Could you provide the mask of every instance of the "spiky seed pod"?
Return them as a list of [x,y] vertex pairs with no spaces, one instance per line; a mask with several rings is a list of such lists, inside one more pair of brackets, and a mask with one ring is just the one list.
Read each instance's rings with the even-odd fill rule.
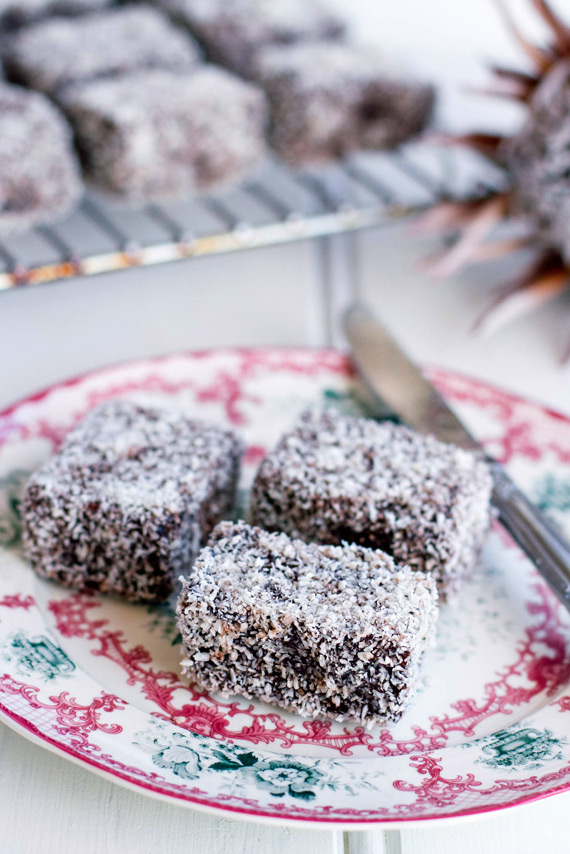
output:
[[513,177],[515,190],[514,198],[515,212],[519,211],[532,217],[537,229],[537,235],[549,245],[558,249],[566,264],[570,264],[570,59],[563,59],[556,63],[534,92],[529,102],[529,113],[521,130],[511,140],[506,140],[502,147],[502,154],[506,165]]
[[[500,286],[492,303],[478,320],[476,325],[496,328],[516,316],[557,295],[570,284],[570,27],[551,8],[546,0],[529,0],[549,29],[550,39],[545,46],[534,45],[520,31],[502,0],[496,0],[508,26],[529,62],[529,71],[521,71],[500,66],[493,67],[494,85],[489,93],[515,100],[528,106],[527,117],[519,131],[511,137],[479,133],[446,138],[451,142],[469,147],[502,166],[506,172],[508,186],[503,190],[456,202],[445,200],[434,207],[424,218],[422,227],[424,231],[456,232],[451,246],[428,262],[427,267],[434,275],[447,276],[469,263],[512,253],[532,246],[536,252],[527,267],[513,280]],[[493,229],[500,221],[523,214],[529,225],[528,233],[517,239],[489,241]],[[570,346],[564,357],[570,357]]]

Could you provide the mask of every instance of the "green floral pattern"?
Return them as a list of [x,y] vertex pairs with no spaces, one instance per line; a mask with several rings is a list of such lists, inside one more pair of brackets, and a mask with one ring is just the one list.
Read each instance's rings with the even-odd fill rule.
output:
[[377,420],[391,420],[399,424],[399,418],[387,407],[379,401],[372,407],[371,403],[366,401],[361,393],[354,386],[350,386],[346,391],[341,391],[336,389],[328,388],[323,391],[322,395],[324,407],[337,409],[346,415],[364,416],[374,418]]
[[380,767],[371,767],[371,774],[365,775],[360,772],[351,772],[345,763],[335,761],[285,756],[261,754],[243,747],[226,743],[220,744],[192,733],[183,732],[161,721],[156,721],[149,730],[137,733],[133,744],[150,755],[154,766],[173,772],[178,777],[195,780],[199,778],[202,772],[212,771],[220,773],[220,789],[233,793],[244,791],[252,784],[257,790],[262,789],[275,798],[289,797],[301,801],[313,801],[321,791],[343,792],[350,796],[356,796],[365,789],[373,789],[384,773]]
[[[440,641],[426,662],[426,688],[399,723],[379,731],[356,733],[348,726],[298,719],[244,698],[221,701],[177,682],[177,631],[169,606],[151,610],[87,596],[84,610],[78,606],[75,593],[56,590],[31,572],[17,546],[21,541],[19,503],[27,472],[8,473],[8,465],[31,469],[88,405],[120,392],[167,393],[195,406],[197,416],[237,425],[252,452],[244,461],[243,487],[250,483],[262,449],[269,447],[298,411],[315,404],[361,414],[360,394],[341,358],[332,353],[273,351],[187,356],[116,368],[58,388],[14,410],[5,425],[0,492],[0,538],[2,558],[0,569],[0,704],[2,713],[61,751],[137,787],[200,805],[282,820],[341,821],[417,820],[480,812],[550,794],[570,786],[569,692],[570,655],[568,619],[521,556],[497,535],[490,536],[485,573],[473,581],[458,609],[448,608],[440,623]],[[529,406],[477,382],[431,370],[441,390],[473,424],[476,434],[489,437],[490,450],[506,458],[521,485],[560,525],[570,518],[570,428],[544,411],[535,419]],[[497,729],[496,733],[465,744],[464,740]],[[65,601],[55,625],[52,607]],[[156,687],[160,702],[144,691]],[[122,675],[136,672],[138,682]]]
[[153,605],[147,606],[147,612],[151,618],[146,625],[146,627],[149,633],[158,632],[161,638],[166,641],[172,646],[177,646],[181,644],[182,638],[177,625],[177,620],[175,610],[175,599],[155,606]]
[[266,789],[275,797],[282,797],[287,794],[293,797],[311,801],[315,796],[314,788],[319,786],[323,774],[317,768],[308,766],[298,761],[276,759],[274,760],[266,760],[258,764],[255,769],[255,777],[259,786]]
[[540,509],[545,512],[556,511],[563,513],[570,511],[570,481],[562,479],[551,473],[549,473],[539,480],[535,485],[535,500]]
[[30,676],[38,676],[44,681],[50,681],[58,677],[71,675],[76,669],[75,665],[65,652],[48,637],[44,636],[31,637],[21,631],[12,635],[3,647],[4,656],[7,660],[15,663],[17,671],[23,675]]
[[529,770],[541,769],[546,761],[562,759],[562,748],[568,743],[566,739],[557,737],[548,729],[541,730],[528,726],[515,725],[486,737],[462,746],[467,749],[477,749],[481,752],[476,762],[494,770],[503,769],[510,771]]
[[20,505],[25,485],[29,476],[29,472],[20,470],[14,470],[5,477],[0,478],[0,546],[11,549],[18,547],[21,541],[22,528],[20,514]]
[[561,529],[568,528],[568,515],[570,511],[570,480],[549,472],[541,478],[534,484],[533,495],[534,500],[538,507],[556,523]]

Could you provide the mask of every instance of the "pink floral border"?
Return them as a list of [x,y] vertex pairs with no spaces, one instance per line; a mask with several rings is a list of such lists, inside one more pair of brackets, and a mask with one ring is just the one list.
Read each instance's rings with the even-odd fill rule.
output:
[[[144,789],[195,804],[259,816],[306,821],[352,823],[421,821],[497,810],[569,789],[570,763],[542,776],[498,780],[486,788],[470,773],[450,779],[445,776],[441,759],[433,753],[442,747],[445,734],[459,726],[466,735],[472,733],[477,722],[526,700],[524,692],[552,691],[570,677],[570,669],[558,631],[556,607],[542,586],[538,588],[537,599],[528,605],[541,618],[535,630],[531,630],[516,662],[494,683],[488,685],[484,705],[468,699],[454,704],[457,714],[432,721],[436,735],[423,742],[426,733],[418,733],[418,741],[390,744],[389,732],[376,746],[382,755],[409,755],[409,765],[420,777],[419,782],[394,780],[393,788],[414,796],[414,801],[390,808],[400,814],[390,816],[385,808],[370,810],[280,804],[264,807],[255,800],[217,794],[214,799],[198,789],[166,782],[161,776],[121,764],[89,741],[89,734],[99,731],[112,736],[121,733],[121,724],[100,720],[105,714],[125,710],[126,704],[118,697],[104,693],[84,705],[64,691],[40,701],[38,688],[16,680],[7,673],[0,677],[0,693],[20,697],[31,709],[49,713],[55,719],[55,731],[68,742],[56,740],[34,725],[32,717],[24,717],[0,703],[0,713],[12,723],[55,748],[99,770]],[[507,462],[515,456],[537,459],[547,450],[564,463],[570,463],[570,438],[550,439],[539,450],[532,436],[537,411],[567,430],[570,421],[559,414],[528,403],[528,418],[516,420],[515,410],[526,402],[479,382],[433,368],[429,373],[442,392],[455,401],[466,400],[488,409],[507,426],[501,437],[491,437],[500,458]],[[239,376],[221,375],[209,388],[196,392],[222,403],[231,423],[241,424],[240,404],[245,398],[240,382],[260,366],[276,370],[304,372],[326,370],[351,377],[352,369],[343,356],[333,351],[276,351],[242,350],[233,352],[240,367]],[[42,436],[57,444],[62,431],[38,420],[33,429],[14,418],[20,406],[42,400],[55,390],[80,384],[84,379],[113,372],[109,368],[44,389],[0,414],[0,444],[14,437]],[[93,632],[93,638],[103,644],[101,655],[113,646],[112,656],[131,667],[130,676],[145,659],[145,651],[124,651],[121,638],[96,635],[105,625],[85,618],[91,603],[85,598],[75,596],[74,604],[83,611],[74,631]],[[161,357],[148,361],[149,370],[144,383],[134,382],[136,390],[166,390],[159,374],[160,365],[171,357]],[[31,597],[15,593],[0,599],[0,607],[29,609],[35,605]],[[519,675],[521,666],[534,682],[531,689],[509,687],[509,674]],[[485,804],[463,808],[459,802],[466,793],[486,798]],[[57,614],[62,632],[70,627],[71,611],[61,607]],[[532,653],[532,643],[545,644],[555,655],[541,657]],[[107,388],[104,397],[129,390],[128,382]],[[169,681],[175,674],[154,674],[147,688],[156,690],[158,676]],[[215,736],[215,723],[209,715],[204,716],[210,730],[189,728]],[[555,700],[560,712],[570,710],[570,697]],[[169,709],[162,698],[165,719],[176,720],[176,709]],[[190,359],[205,359],[212,354],[206,352],[183,355]],[[335,746],[343,756],[349,753],[350,743]],[[307,740],[327,736],[314,729]],[[89,398],[89,407],[99,401],[96,393]],[[253,732],[250,741],[265,741]],[[183,387],[194,387],[190,381]]]

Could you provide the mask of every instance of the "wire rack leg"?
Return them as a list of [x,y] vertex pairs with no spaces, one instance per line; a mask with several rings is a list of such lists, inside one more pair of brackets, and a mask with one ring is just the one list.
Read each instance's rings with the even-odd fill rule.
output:
[[379,828],[374,830],[354,831],[341,831],[337,834],[333,848],[335,854],[401,854],[401,845],[400,832],[396,830],[384,831]]
[[322,340],[318,342],[327,346],[344,347],[346,343],[342,330],[342,319],[345,311],[355,300],[357,293],[357,237],[353,232],[340,235],[321,237],[316,242],[318,261],[317,301],[320,307],[320,327]]
[[332,238],[323,236],[311,241],[314,260],[314,265],[312,299],[309,309],[310,313],[309,327],[310,345],[316,347],[332,346],[332,333],[330,321],[331,315],[331,287],[333,259],[331,242]]

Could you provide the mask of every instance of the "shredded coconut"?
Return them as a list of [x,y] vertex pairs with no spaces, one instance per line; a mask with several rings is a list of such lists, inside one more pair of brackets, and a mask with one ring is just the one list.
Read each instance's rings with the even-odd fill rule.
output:
[[63,86],[101,77],[109,77],[140,69],[163,68],[178,71],[186,71],[193,68],[199,60],[200,52],[195,42],[182,30],[176,28],[159,10],[144,5],[113,10],[78,18],[53,18],[24,29],[10,38],[6,52],[7,63],[13,75],[30,87],[54,96]]
[[92,182],[102,189],[130,201],[141,201],[204,191],[240,180],[262,163],[266,155],[265,130],[267,111],[264,94],[258,87],[240,80],[225,70],[205,65],[192,73],[182,75],[162,70],[144,71],[114,79],[99,80],[65,89],[62,102],[76,133],[76,139],[83,154],[87,173]]
[[422,653],[431,638],[437,614],[437,593],[433,579],[408,567],[399,566],[387,555],[355,545],[319,546],[239,523],[222,522],[216,527],[184,583],[177,610],[183,641],[183,672],[212,690],[265,700],[306,716],[325,716],[339,720],[354,719],[369,727],[399,718],[416,685]]
[[251,512],[253,522],[270,530],[282,530],[292,536],[320,543],[356,542],[368,547],[382,549],[400,561],[434,575],[443,597],[456,590],[475,564],[490,523],[489,505],[492,481],[487,465],[471,453],[418,434],[402,426],[340,415],[333,411],[306,413],[261,464],[252,489]]
[[431,86],[398,78],[375,49],[332,43],[303,43],[265,47],[257,56],[253,76],[264,88],[268,94],[272,110],[271,144],[284,159],[296,166],[323,162],[337,158],[353,150],[387,148],[400,144],[423,129],[430,116],[434,100],[434,92]]
[[114,400],[97,407],[67,437],[59,452],[32,476],[28,484],[22,508],[26,554],[36,572],[70,587],[87,587],[124,596],[128,599],[150,601],[165,598],[173,591],[177,574],[188,570],[203,538],[233,505],[242,446],[233,433],[214,425],[190,420],[175,409],[144,407],[125,400]]
[[73,15],[82,14],[100,9],[111,4],[112,0],[0,0],[0,28],[8,30],[42,17],[52,14]]
[[340,39],[345,33],[345,23],[320,0],[158,0],[159,5],[181,23],[188,27],[204,44],[212,61],[217,62],[246,77],[250,76],[255,64],[256,52],[267,44],[287,44],[307,40]]
[[27,91],[19,87],[0,82],[0,233],[25,229],[39,223],[49,221],[65,214],[78,200],[82,192],[79,167],[72,145],[71,131],[63,116],[43,95]]

